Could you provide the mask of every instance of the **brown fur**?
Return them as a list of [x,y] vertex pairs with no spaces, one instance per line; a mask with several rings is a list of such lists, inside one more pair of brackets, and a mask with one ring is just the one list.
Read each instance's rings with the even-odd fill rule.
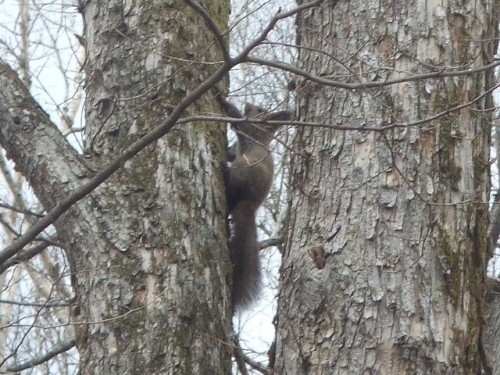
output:
[[[229,169],[226,181],[226,187],[229,209],[233,223],[233,233],[230,242],[231,259],[233,266],[233,285],[232,296],[235,309],[241,309],[246,307],[257,298],[260,288],[261,278],[259,256],[259,245],[257,239],[257,229],[255,221],[256,211],[265,199],[270,189],[273,176],[273,158],[267,146],[281,125],[261,124],[255,124],[249,121],[231,124],[238,137],[236,156]],[[256,106],[247,103],[245,107],[245,118],[249,119],[254,118],[270,121],[285,121],[292,118],[292,111],[283,111],[268,113]],[[235,107],[219,96],[219,101],[227,114],[232,117],[243,117]]]

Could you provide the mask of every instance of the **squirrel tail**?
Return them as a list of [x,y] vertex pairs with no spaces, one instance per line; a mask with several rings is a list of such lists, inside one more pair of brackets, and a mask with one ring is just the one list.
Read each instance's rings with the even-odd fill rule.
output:
[[233,234],[230,243],[231,259],[233,267],[233,281],[232,298],[234,309],[241,309],[247,306],[258,296],[261,282],[261,276],[259,256],[259,248],[257,240],[257,229],[255,221],[255,216],[256,210],[251,201],[244,200],[237,203],[231,211],[233,223]]

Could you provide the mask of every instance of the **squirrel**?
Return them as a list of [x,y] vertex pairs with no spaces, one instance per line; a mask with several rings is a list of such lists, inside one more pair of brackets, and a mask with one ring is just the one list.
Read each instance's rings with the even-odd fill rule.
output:
[[289,110],[284,110],[276,112],[267,112],[263,108],[247,103],[244,109],[244,115],[232,104],[219,94],[216,96],[225,114],[234,118],[244,118],[244,121],[231,123],[232,128],[236,133],[237,137],[236,150],[230,157],[230,164],[225,177],[227,199],[229,211],[232,218],[232,234],[229,245],[230,249],[230,256],[233,268],[233,277],[232,300],[234,311],[246,308],[257,298],[260,289],[261,277],[259,255],[259,246],[257,238],[256,212],[267,196],[271,187],[274,170],[273,160],[268,145],[273,138],[275,132],[283,125],[262,123],[256,124],[251,122],[251,118],[263,121],[289,121],[293,116],[293,112]]

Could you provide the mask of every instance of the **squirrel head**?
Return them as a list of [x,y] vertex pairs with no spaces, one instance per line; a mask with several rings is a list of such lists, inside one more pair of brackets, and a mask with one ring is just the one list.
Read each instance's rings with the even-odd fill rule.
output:
[[262,121],[290,121],[293,117],[293,112],[289,110],[285,110],[274,112],[269,112],[258,106],[248,103],[246,103],[244,110],[244,117],[250,120],[240,123],[234,123],[232,126],[241,141],[244,138],[263,145],[268,144],[272,139],[275,132],[283,126],[280,124],[252,123],[250,119],[254,119]]

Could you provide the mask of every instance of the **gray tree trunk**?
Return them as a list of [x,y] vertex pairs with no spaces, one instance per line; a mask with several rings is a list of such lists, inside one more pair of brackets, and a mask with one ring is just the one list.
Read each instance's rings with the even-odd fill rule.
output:
[[345,131],[311,127],[298,129],[294,147],[297,151],[292,164],[289,226],[279,305],[275,374],[476,374],[489,369],[479,351],[480,333],[484,315],[485,270],[489,255],[488,226],[490,122],[492,71],[479,69],[493,61],[497,23],[493,16],[498,5],[495,1],[472,2],[448,0],[439,2],[375,1],[330,1],[298,15],[298,27],[300,46],[299,67],[327,79],[356,84],[361,82],[373,85],[421,73],[478,69],[474,74],[423,80],[419,79],[368,89],[365,84],[349,91],[304,80],[298,85],[300,119],[337,126],[356,127],[360,131]]
[[[66,250],[72,268],[76,299],[72,322],[76,327],[76,344],[81,354],[81,374],[226,374],[230,371],[232,314],[229,301],[229,265],[222,170],[219,165],[225,156],[225,128],[223,124],[192,123],[179,125],[170,133],[132,159],[90,195],[74,206],[55,223],[59,239]],[[202,18],[182,1],[152,1],[137,3],[98,0],[86,2],[83,8],[86,30],[86,144],[85,157],[76,154],[46,116],[36,105],[15,75],[7,66],[0,66],[3,87],[9,87],[0,99],[0,142],[30,183],[45,208],[49,211],[118,155],[129,145],[163,122],[172,109],[220,65],[221,55]],[[204,1],[204,8],[226,29],[229,7],[228,1]],[[190,107],[186,115],[218,111],[215,102],[207,94]]]
[[[78,321],[105,322],[95,325],[83,325],[77,341],[84,368],[93,373],[225,373],[229,372],[231,314],[228,304],[227,230],[222,209],[225,205],[220,164],[223,157],[224,126],[220,124],[189,124],[180,126],[126,164],[123,169],[99,189],[93,205],[98,221],[96,247],[87,247],[74,258],[78,269],[87,268],[93,271],[78,277],[78,294],[80,305],[86,308],[76,317]],[[88,2],[84,12],[88,48],[86,112],[87,118],[86,152],[99,162],[113,155],[154,127],[160,125],[175,105],[214,71],[221,58],[212,36],[206,29],[203,20],[182,1],[171,2],[157,1],[141,3],[131,7],[120,1]],[[228,3],[213,1],[204,5],[218,19],[227,21]],[[189,113],[216,112],[216,106],[203,98]]]
[[490,362],[494,375],[500,375],[500,280],[492,278],[487,278],[487,285],[488,289],[487,294],[487,312],[485,318],[485,327],[483,327],[483,341],[485,354]]

